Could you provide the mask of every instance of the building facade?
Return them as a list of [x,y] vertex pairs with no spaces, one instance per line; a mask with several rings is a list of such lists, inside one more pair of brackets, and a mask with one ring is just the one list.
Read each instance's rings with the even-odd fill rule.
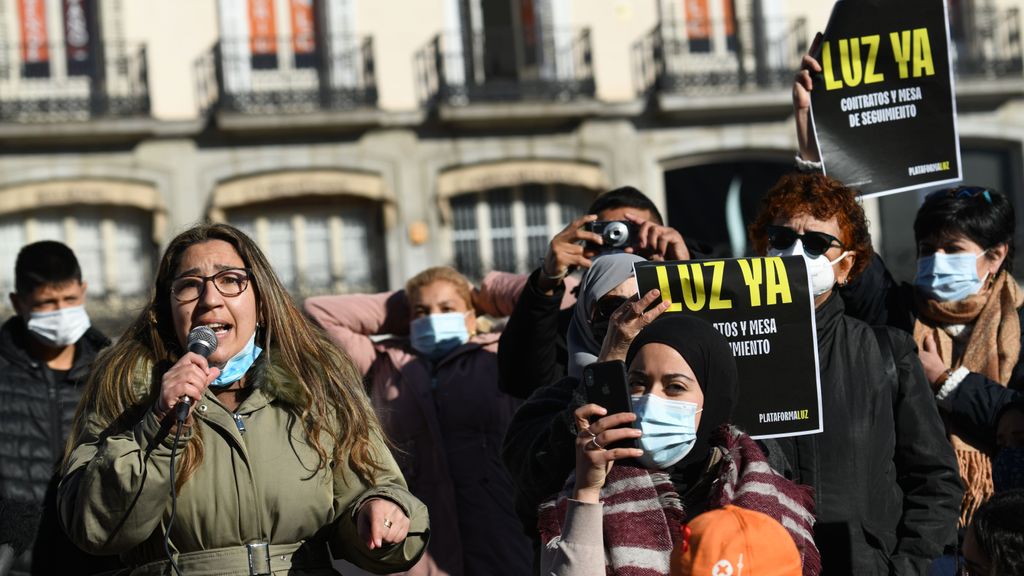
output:
[[[124,0],[0,0],[0,289],[10,292],[18,246],[49,237],[70,243],[82,259],[93,317],[115,334],[146,298],[161,249],[176,232],[197,221],[228,221],[256,237],[296,299],[316,293],[394,289],[427,265],[453,264],[475,279],[490,269],[529,271],[543,255],[549,238],[607,188],[630,184],[647,192],[681,233],[707,241],[722,255],[749,254],[744,228],[765,189],[792,166],[795,144],[790,99],[792,76],[814,33],[827,22],[829,8],[811,0],[181,0],[173,2],[128,2]],[[966,181],[1000,189],[1021,200],[1024,99],[1018,8],[1008,0],[949,0]],[[866,203],[877,248],[904,277],[913,273],[912,217],[922,194],[906,193]]]

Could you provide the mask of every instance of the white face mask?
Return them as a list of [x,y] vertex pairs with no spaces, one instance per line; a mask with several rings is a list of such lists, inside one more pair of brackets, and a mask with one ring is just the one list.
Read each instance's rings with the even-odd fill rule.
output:
[[787,256],[800,255],[804,257],[810,279],[813,296],[819,296],[832,289],[836,281],[833,266],[849,255],[851,251],[845,251],[834,260],[830,260],[823,254],[815,258],[810,258],[804,253],[802,241],[798,239],[789,248],[782,250],[768,249],[767,256]]
[[51,347],[62,348],[77,342],[91,326],[90,320],[84,306],[74,306],[46,312],[32,312],[27,322],[27,328],[39,341]]

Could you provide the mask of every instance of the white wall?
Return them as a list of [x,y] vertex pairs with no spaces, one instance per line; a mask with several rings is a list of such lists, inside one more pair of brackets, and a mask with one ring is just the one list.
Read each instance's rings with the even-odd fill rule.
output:
[[194,118],[199,114],[196,99],[196,80],[193,66],[196,59],[209,50],[218,39],[216,0],[132,1],[122,1],[124,26],[123,37],[128,41],[145,41],[147,45],[149,86],[153,117],[162,120],[177,120]]

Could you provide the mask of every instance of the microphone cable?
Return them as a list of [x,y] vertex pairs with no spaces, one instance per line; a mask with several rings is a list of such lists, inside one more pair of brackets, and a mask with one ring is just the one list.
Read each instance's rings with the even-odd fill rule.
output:
[[174,572],[179,576],[184,576],[176,562],[170,550],[170,535],[176,515],[177,499],[177,495],[175,469],[175,463],[178,445],[182,428],[185,420],[180,418],[176,426],[170,459],[170,475],[171,483],[170,487],[171,505],[171,510],[164,537],[164,550],[168,560]]

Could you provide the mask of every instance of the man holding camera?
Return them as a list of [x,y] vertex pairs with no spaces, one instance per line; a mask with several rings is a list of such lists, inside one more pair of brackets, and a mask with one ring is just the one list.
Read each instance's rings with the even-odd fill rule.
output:
[[636,188],[626,186],[604,193],[592,203],[586,215],[572,222],[551,239],[548,252],[539,268],[532,273],[501,336],[498,353],[499,371],[499,388],[506,394],[525,399],[536,389],[555,382],[566,375],[567,359],[566,333],[572,314],[572,309],[559,310],[566,287],[564,279],[574,270],[590,268],[593,258],[614,251],[634,253],[650,260],[687,260],[698,247],[688,247],[681,234],[673,228],[664,225],[660,212],[651,200]]

